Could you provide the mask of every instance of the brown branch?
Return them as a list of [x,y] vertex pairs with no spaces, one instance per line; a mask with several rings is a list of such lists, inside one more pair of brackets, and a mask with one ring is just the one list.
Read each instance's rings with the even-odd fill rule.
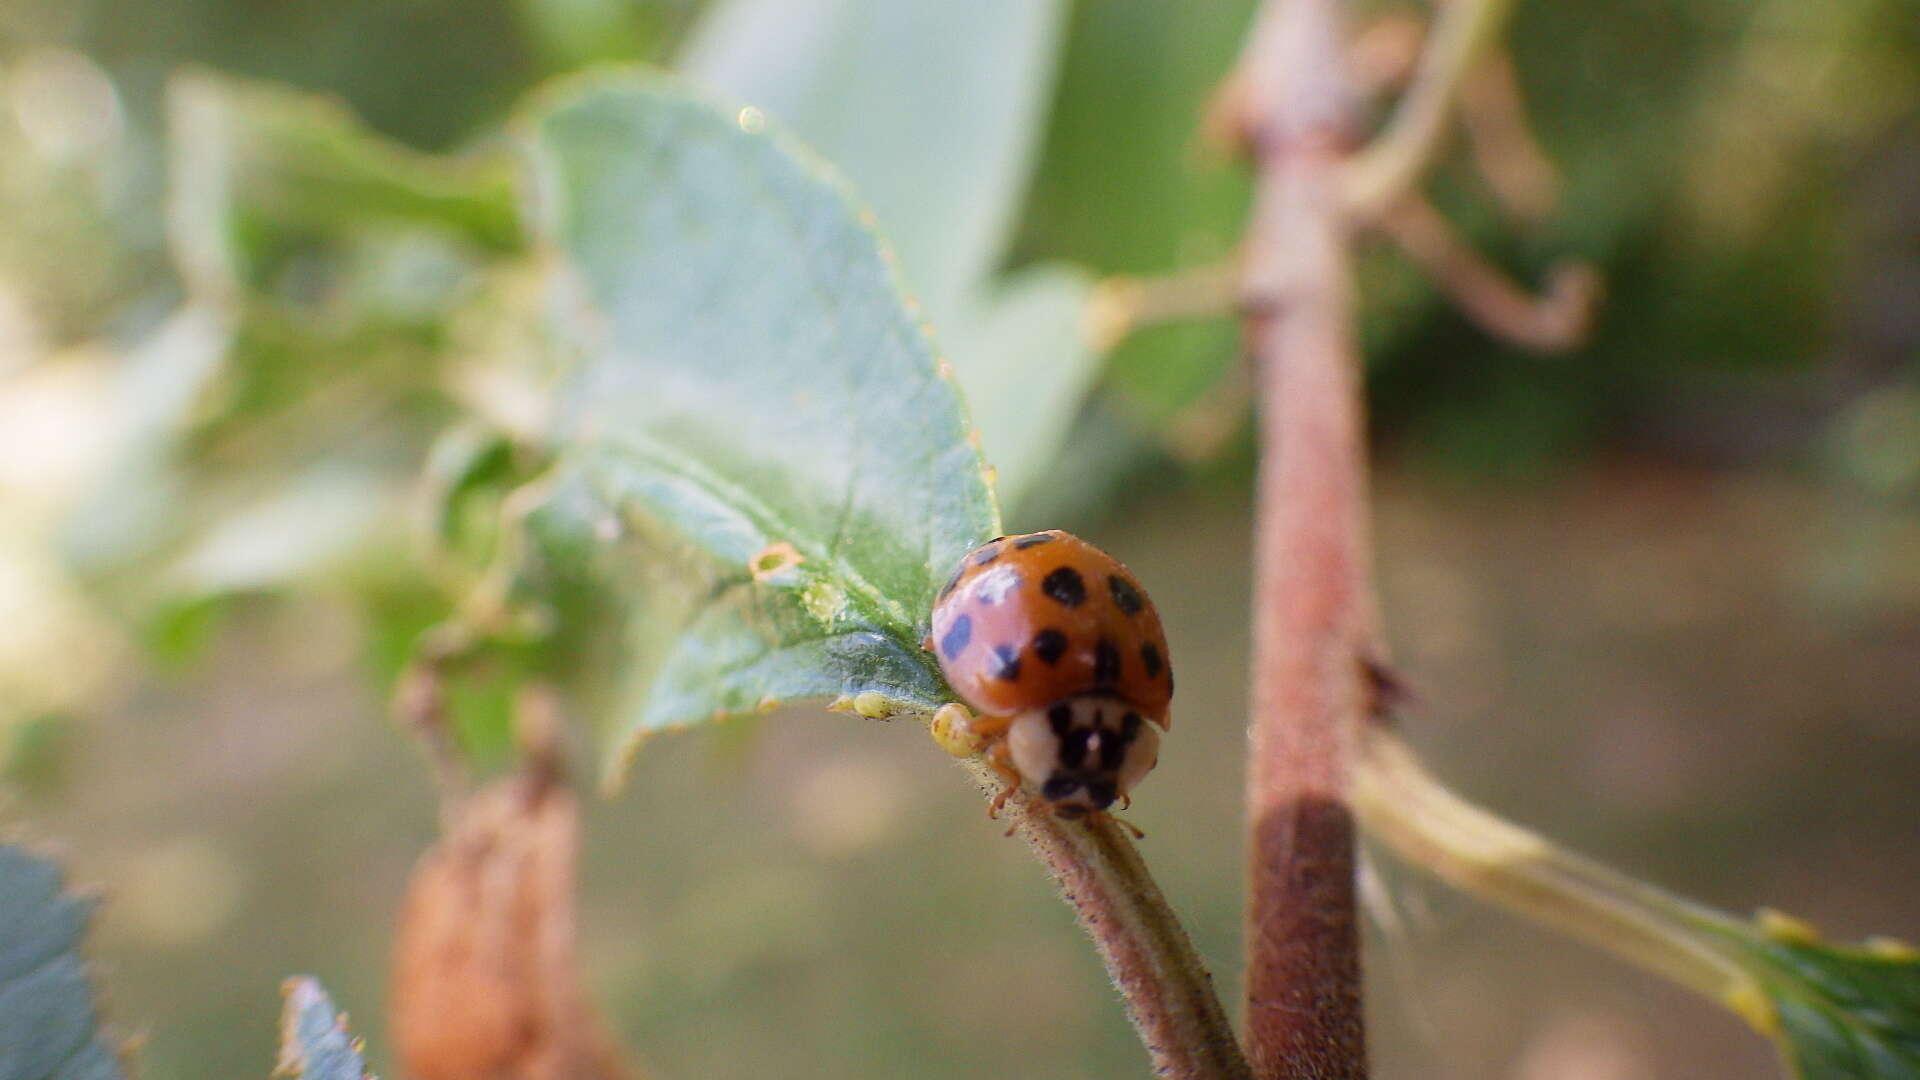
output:
[[1539,224],[1551,214],[1559,199],[1561,183],[1559,173],[1534,136],[1527,119],[1524,97],[1508,49],[1492,48],[1458,89],[1460,117],[1474,161],[1500,204],[1511,217],[1524,224]]
[[1223,262],[1192,267],[1157,276],[1114,275],[1098,282],[1088,302],[1083,316],[1083,338],[1091,350],[1103,355],[1114,351],[1135,332],[1162,323],[1229,315],[1234,311],[1239,270],[1235,259]]
[[1385,130],[1346,166],[1345,192],[1348,208],[1362,220],[1381,213],[1418,185],[1421,177],[1442,146],[1457,93],[1488,46],[1498,39],[1516,0],[1445,0],[1412,84],[1403,96]]
[[[1252,1075],[1212,986],[1211,976],[1133,845],[1115,821],[1105,816],[1075,823],[1060,819],[1022,792],[1015,792],[1006,804],[1019,832],[1048,870],[1094,943],[1152,1060],[1156,1076],[1184,1080],[1251,1080]],[[1006,784],[980,757],[963,761],[984,793],[997,794]]]
[[1350,275],[1351,239],[1342,183],[1354,109],[1337,0],[1267,0],[1239,63],[1242,139],[1253,151],[1258,176],[1243,278],[1246,344],[1257,372],[1263,445],[1258,490],[1249,805],[1247,1048],[1257,1076],[1352,1080],[1366,1075],[1354,869],[1354,819],[1347,803],[1356,741],[1367,702],[1363,658],[1373,655],[1363,423]]
[[1561,263],[1550,270],[1544,291],[1536,298],[1477,253],[1430,203],[1419,197],[1407,197],[1377,220],[1378,229],[1394,241],[1463,312],[1489,333],[1523,348],[1539,352],[1561,352],[1584,343],[1601,290],[1601,278],[1589,264],[1573,261]]

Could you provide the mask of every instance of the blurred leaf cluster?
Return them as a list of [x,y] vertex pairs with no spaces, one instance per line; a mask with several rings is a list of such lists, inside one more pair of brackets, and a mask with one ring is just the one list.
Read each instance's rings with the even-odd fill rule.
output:
[[[498,530],[504,494],[549,464],[538,448],[566,344],[554,342],[544,254],[523,232],[506,125],[512,103],[545,78],[600,60],[653,60],[797,133],[844,169],[896,247],[920,316],[945,343],[1015,518],[1059,520],[1106,510],[1141,473],[1245,469],[1234,325],[1221,317],[1147,328],[1103,358],[1083,331],[1092,281],[1107,274],[1155,275],[1230,261],[1246,198],[1245,180],[1196,138],[1196,121],[1237,46],[1252,4],[982,2],[966,6],[628,0],[348,3],[269,11],[230,0],[58,4],[25,0],[0,17],[0,157],[0,355],[5,564],[0,593],[44,618],[1,651],[11,740],[42,761],[48,720],[109,696],[124,624],[162,657],[191,655],[229,601],[296,581],[332,589],[371,612],[370,659],[391,675],[420,630],[450,615],[449,599],[502,588]],[[1523,219],[1505,211],[1464,151],[1441,162],[1434,198],[1472,241],[1525,279],[1569,252],[1595,261],[1615,284],[1590,348],[1556,360],[1523,355],[1482,338],[1390,247],[1369,251],[1361,269],[1380,440],[1412,460],[1493,475],[1525,475],[1600,447],[1823,462],[1875,494],[1911,499],[1920,483],[1915,171],[1920,135],[1920,36],[1902,0],[1699,5],[1647,0],[1630,5],[1522,6],[1512,52],[1534,129],[1561,178],[1551,214]],[[192,64],[275,79],[272,86],[180,73]],[[1212,429],[1202,461],[1182,449],[1196,422]]]

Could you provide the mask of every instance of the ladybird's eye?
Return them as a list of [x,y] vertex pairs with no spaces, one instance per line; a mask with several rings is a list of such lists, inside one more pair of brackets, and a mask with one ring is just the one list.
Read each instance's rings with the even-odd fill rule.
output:
[[1080,782],[1072,777],[1057,775],[1048,779],[1042,787],[1042,796],[1050,800],[1060,800],[1072,794],[1080,788]]
[[1063,566],[1049,573],[1042,581],[1042,589],[1045,594],[1064,606],[1070,608],[1077,607],[1084,602],[1086,594],[1084,581],[1079,573],[1071,567]]

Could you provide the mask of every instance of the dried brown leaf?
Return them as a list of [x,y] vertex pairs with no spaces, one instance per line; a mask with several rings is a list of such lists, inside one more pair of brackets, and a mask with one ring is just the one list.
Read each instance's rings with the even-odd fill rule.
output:
[[397,929],[390,1008],[396,1050],[404,1071],[418,1080],[637,1080],[637,1072],[623,1062],[582,988],[578,963],[574,892],[579,844],[579,809],[576,797],[561,780],[549,754],[536,748],[520,771],[487,786],[455,807],[446,835],[420,859],[410,880]]

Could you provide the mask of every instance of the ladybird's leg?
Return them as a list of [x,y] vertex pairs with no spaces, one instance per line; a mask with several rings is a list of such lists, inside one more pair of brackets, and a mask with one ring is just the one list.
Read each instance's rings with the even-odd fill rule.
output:
[[1116,814],[1106,811],[1097,811],[1087,816],[1091,819],[1097,817],[1104,817],[1112,821],[1130,833],[1135,840],[1144,839],[1147,834],[1129,821]]
[[988,812],[990,819],[996,819],[1007,801],[1023,782],[1022,775],[1012,761],[1010,751],[1002,738],[994,743],[985,756],[990,766],[1008,782],[1008,786],[999,791],[990,804]]

